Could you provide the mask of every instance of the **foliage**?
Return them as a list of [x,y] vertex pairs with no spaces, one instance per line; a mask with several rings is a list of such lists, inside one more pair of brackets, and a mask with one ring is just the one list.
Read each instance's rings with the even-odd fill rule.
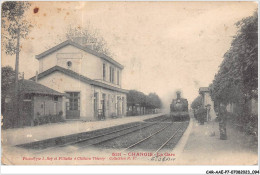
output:
[[53,115],[39,116],[35,118],[33,122],[34,122],[34,125],[41,125],[51,123],[55,123],[62,122],[66,121],[62,118],[62,111],[60,111],[58,115]]
[[144,93],[134,90],[130,90],[128,94],[127,95],[127,102],[128,106],[134,106],[138,105],[142,107],[151,108],[151,109],[160,108],[162,107],[162,103],[159,97],[156,93],[150,93],[149,95],[145,95]]
[[89,28],[73,27],[70,26],[67,31],[66,36],[67,40],[68,39],[84,46],[88,46],[92,45],[94,50],[99,53],[105,54],[107,55],[111,55],[111,54],[108,49],[107,44],[103,37],[100,36],[96,30],[93,32],[94,31]]
[[15,72],[12,67],[8,66],[4,67],[3,66],[1,70],[2,82],[1,87],[2,91],[1,100],[1,110],[2,114],[4,113],[5,99],[7,90],[11,87],[9,86],[14,83],[15,79]]
[[134,90],[130,90],[127,95],[127,102],[128,106],[134,106],[135,104],[139,104],[139,102],[140,98],[139,98],[141,94],[141,92]]
[[207,109],[202,107],[201,107],[196,111],[195,116],[196,114],[196,119],[202,124],[206,121],[207,113]]
[[257,95],[258,87],[258,58],[258,15],[256,11],[253,16],[248,17],[236,23],[236,25],[240,28],[237,33],[233,40],[230,48],[224,55],[224,59],[220,66],[218,73],[215,76],[215,78],[210,86],[210,90],[211,96],[215,103],[220,103],[227,104],[233,102],[240,103],[244,104],[247,100]]
[[201,95],[199,95],[199,97],[198,95],[192,103],[191,106],[192,109],[199,109],[202,105],[202,100],[203,100]]
[[15,72],[12,67],[8,66],[4,67],[2,67],[1,70],[2,82],[1,86],[2,90],[2,95],[7,91],[12,83],[14,83],[15,76]]
[[151,108],[160,108],[162,107],[162,103],[159,97],[156,93],[149,93],[148,96],[147,100],[145,105]]
[[235,110],[234,110],[236,118],[235,122],[244,127],[246,132],[253,133],[257,128],[257,120],[252,116],[251,111],[249,111],[251,103],[251,98],[257,98],[258,94],[258,14],[256,11],[254,15],[241,20],[236,23],[239,29],[231,44],[230,49],[224,54],[224,58],[221,64],[218,72],[215,76],[215,78],[210,86],[210,93],[213,100],[216,106],[219,106],[220,103],[224,104],[233,103],[235,104]]
[[16,55],[15,62],[15,90],[13,104],[14,108],[12,117],[14,122],[13,125],[22,125],[22,121],[19,114],[19,102],[18,87],[19,61],[19,57],[21,49],[20,44],[20,39],[22,38],[26,38],[32,26],[28,21],[26,21],[24,17],[25,11],[29,9],[30,5],[30,3],[21,1],[7,1],[2,4],[2,34],[3,38],[1,46],[5,49],[5,53],[9,55]]
[[2,45],[5,50],[6,54],[12,55],[16,54],[17,51],[20,52],[20,47],[17,47],[17,38],[26,38],[32,26],[29,22],[24,19],[24,15],[25,11],[29,9],[30,5],[31,4],[27,2],[15,1],[7,1],[2,4],[2,25],[3,33],[2,38],[3,40]]
[[200,94],[199,96],[197,96],[194,100],[191,105],[191,107],[194,111],[194,116],[202,125],[206,119],[207,111],[207,109],[203,107],[203,98]]

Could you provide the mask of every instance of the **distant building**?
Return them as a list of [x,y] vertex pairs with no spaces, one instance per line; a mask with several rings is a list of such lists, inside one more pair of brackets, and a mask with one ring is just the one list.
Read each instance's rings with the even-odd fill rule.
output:
[[211,120],[215,118],[216,116],[214,108],[214,103],[211,98],[209,91],[209,88],[207,87],[200,87],[199,90],[199,94],[203,95],[202,96],[202,106],[208,109],[207,114],[207,120]]
[[62,97],[64,94],[58,92],[45,86],[40,84],[33,81],[23,79],[18,81],[19,87],[19,103],[18,101],[19,107],[19,118],[12,118],[14,110],[13,108],[14,92],[14,83],[10,88],[6,95],[5,101],[4,120],[4,125],[11,125],[15,123],[20,123],[21,126],[29,126],[34,125],[34,120],[41,116],[59,115],[62,110]]
[[122,72],[124,67],[119,63],[104,54],[98,53],[86,46],[81,45],[69,40],[61,43],[36,56],[36,58],[39,62],[39,74],[32,78],[32,79],[61,93],[65,93],[67,98],[64,98],[62,107],[64,116],[67,119],[96,120],[112,117],[125,116],[126,114],[126,94],[128,91],[121,88],[122,82]]

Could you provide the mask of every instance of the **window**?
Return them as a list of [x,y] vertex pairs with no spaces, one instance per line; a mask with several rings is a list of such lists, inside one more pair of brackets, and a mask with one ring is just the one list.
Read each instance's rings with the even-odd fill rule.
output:
[[112,67],[110,67],[110,82],[113,83],[114,83],[114,68]]
[[98,99],[99,101],[98,97],[98,93],[96,91],[94,94],[94,116],[97,117],[98,115]]
[[106,80],[106,65],[107,64],[103,63],[103,80]]
[[71,67],[72,66],[72,62],[70,61],[68,61],[67,64],[68,67]]
[[30,94],[25,94],[24,97],[24,101],[31,101],[32,99],[32,95]]
[[54,96],[53,99],[54,102],[58,102],[58,96]]
[[46,105],[45,100],[41,105],[41,109],[43,109],[43,111],[42,115],[46,115]]
[[112,83],[114,83],[114,68],[112,68]]
[[99,102],[101,102],[101,106],[104,113],[106,105],[106,103],[105,105],[106,99],[106,94],[102,94],[102,100]]
[[55,102],[54,105],[54,115],[57,115],[57,102]]
[[110,67],[110,82],[112,82],[112,67]]
[[111,98],[110,100],[110,94],[108,94],[107,107],[109,110],[110,108],[110,102]]
[[121,84],[120,83],[119,80],[120,82],[120,73],[118,69],[117,74],[117,85]]
[[80,93],[78,92],[67,92],[68,97],[69,101],[67,108],[67,110],[80,110]]

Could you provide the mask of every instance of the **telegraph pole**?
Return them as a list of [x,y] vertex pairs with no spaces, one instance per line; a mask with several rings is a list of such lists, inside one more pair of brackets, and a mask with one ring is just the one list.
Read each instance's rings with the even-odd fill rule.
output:
[[[17,115],[19,115],[19,81],[18,83],[19,79],[19,55],[20,39],[20,29],[18,26],[17,33],[17,39],[16,54],[15,71],[15,90],[14,107],[14,118],[15,120],[19,120],[21,118]],[[17,124],[18,125],[20,125],[20,121],[15,121],[13,122]]]
[[[19,107],[20,103],[19,98],[19,60],[20,44],[20,25],[18,21],[16,21],[18,27],[17,30],[17,38],[16,49],[16,53],[15,70],[15,90],[14,107],[14,117],[13,115],[15,121],[14,122],[16,125],[21,126],[21,119],[19,115]],[[21,5],[19,5],[19,12],[21,9]]]

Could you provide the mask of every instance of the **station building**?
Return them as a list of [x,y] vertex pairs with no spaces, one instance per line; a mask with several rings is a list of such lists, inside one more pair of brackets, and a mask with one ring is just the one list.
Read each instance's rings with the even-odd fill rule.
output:
[[62,113],[62,98],[64,94],[58,92],[41,84],[28,80],[22,79],[18,81],[18,92],[19,96],[17,105],[19,106],[19,117],[15,117],[14,112],[14,106],[13,106],[15,98],[14,94],[15,90],[15,83],[11,84],[8,90],[5,95],[5,102],[4,109],[2,109],[3,115],[3,123],[4,129],[15,125],[26,126],[31,126],[35,125],[34,120],[42,116],[52,116],[55,118]]
[[100,120],[115,117],[122,117],[126,115],[127,103],[126,95],[128,91],[122,88],[122,72],[124,67],[119,63],[106,55],[99,53],[88,47],[69,40],[68,40],[55,46],[36,56],[36,58],[39,62],[39,72],[33,77],[31,79],[54,90],[64,94],[62,105],[63,115],[64,119],[76,119],[89,121],[94,120]]

